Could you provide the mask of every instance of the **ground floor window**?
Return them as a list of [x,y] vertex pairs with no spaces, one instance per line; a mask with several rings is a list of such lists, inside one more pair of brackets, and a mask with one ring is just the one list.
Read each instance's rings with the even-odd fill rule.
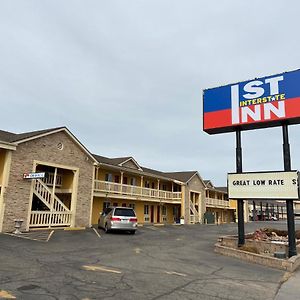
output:
[[129,206],[131,208],[134,210],[135,210],[135,204],[134,203],[130,203]]
[[166,206],[162,206],[162,221],[165,222],[167,221],[167,207]]
[[106,201],[104,201],[103,204],[103,211],[110,206],[110,202]]
[[149,210],[149,205],[144,205],[144,220],[145,222],[149,222],[150,221]]

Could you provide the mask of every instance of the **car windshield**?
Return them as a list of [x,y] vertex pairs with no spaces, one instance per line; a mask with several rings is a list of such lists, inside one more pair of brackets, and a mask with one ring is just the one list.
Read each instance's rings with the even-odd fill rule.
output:
[[120,208],[116,208],[114,214],[116,216],[122,216],[135,217],[135,214],[133,210],[131,209]]

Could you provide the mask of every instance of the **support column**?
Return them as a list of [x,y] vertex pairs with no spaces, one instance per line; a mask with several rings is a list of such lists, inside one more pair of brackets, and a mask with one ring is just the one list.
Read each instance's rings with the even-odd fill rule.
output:
[[256,221],[257,217],[256,219],[257,214],[256,209],[256,204],[254,200],[253,203],[253,221]]
[[[288,237],[289,247],[289,257],[291,257],[295,255],[297,255],[296,244],[295,231],[294,210],[293,200],[286,200],[287,214]],[[288,133],[288,125],[284,124],[282,125],[283,141],[283,149],[284,167],[284,171],[291,171],[291,166],[290,149]]]
[[[51,213],[53,212],[53,208],[55,199],[55,192],[56,184],[57,172],[57,168],[55,168],[53,180],[52,195],[51,200],[50,211]],[[51,214],[49,220],[49,229],[51,226],[52,221],[53,217],[52,214]]]
[[[241,246],[245,244],[244,225],[244,201],[240,198],[237,203],[238,213],[238,246]],[[242,156],[241,137],[241,131],[237,129],[236,134],[236,172],[238,173],[242,173]]]
[[123,178],[124,172],[121,171],[120,174],[121,172],[120,181],[121,186],[123,183]]
[[141,179],[140,188],[141,188],[140,193],[142,196],[143,188],[143,181],[144,177],[142,176],[141,175]]

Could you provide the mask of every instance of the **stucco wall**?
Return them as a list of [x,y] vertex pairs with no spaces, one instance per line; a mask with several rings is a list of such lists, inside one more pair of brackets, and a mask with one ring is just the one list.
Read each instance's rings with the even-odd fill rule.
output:
[[[5,207],[3,225],[3,231],[12,231],[14,228],[14,219],[21,217],[24,221],[22,230],[26,229],[29,208],[31,199],[30,198],[31,181],[22,179],[23,173],[29,172],[33,171],[34,160],[63,165],[73,168],[79,168],[79,172],[78,189],[76,211],[75,226],[88,226],[90,219],[91,197],[92,189],[93,167],[93,162],[81,148],[64,132],[60,132],[37,139],[23,143],[17,146],[17,150],[13,152],[9,179],[9,183],[4,196]],[[63,143],[63,149],[59,150],[57,146],[59,143]]]

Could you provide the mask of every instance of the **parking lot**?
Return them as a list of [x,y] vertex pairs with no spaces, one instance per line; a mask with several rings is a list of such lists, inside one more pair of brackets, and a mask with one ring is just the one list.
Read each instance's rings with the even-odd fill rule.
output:
[[[4,234],[0,235],[0,287],[2,294],[22,299],[130,299],[274,299],[285,272],[240,261],[236,259],[223,256],[214,253],[214,244],[220,234],[235,234],[237,230],[237,224],[228,224],[220,226],[213,225],[159,226],[145,226],[140,228],[135,235],[120,233],[105,234],[102,230],[96,230],[99,235],[92,229],[81,231],[69,231],[57,230],[51,237],[48,242],[17,238]],[[252,223],[245,226],[248,233],[261,226],[266,226],[267,222],[262,223]],[[271,226],[285,228],[285,224],[277,222],[270,222]]]

